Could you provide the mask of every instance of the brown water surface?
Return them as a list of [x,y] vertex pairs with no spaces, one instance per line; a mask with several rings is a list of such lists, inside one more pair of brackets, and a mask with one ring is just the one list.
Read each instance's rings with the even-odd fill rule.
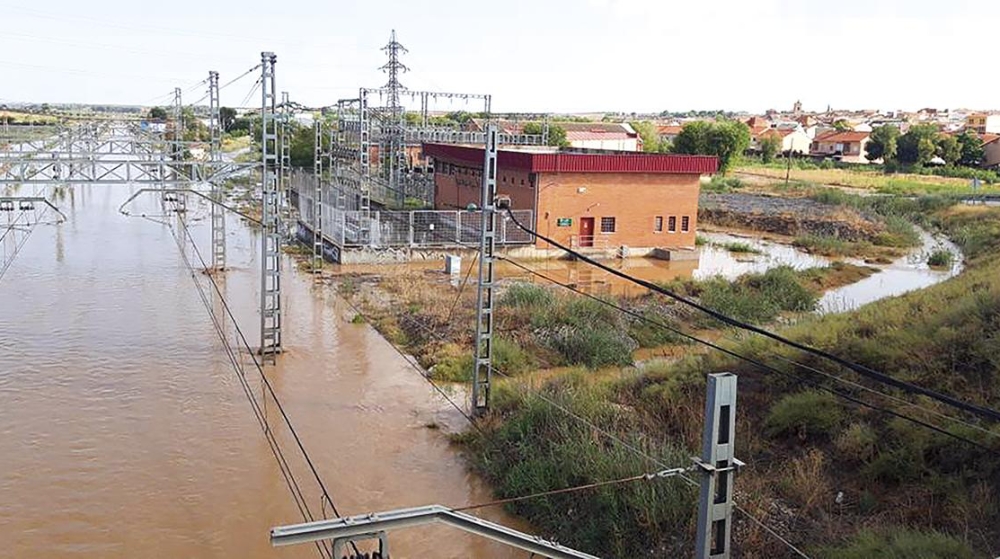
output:
[[[270,547],[269,528],[302,521],[235,373],[168,226],[135,216],[126,218],[116,210],[132,191],[122,187],[76,186],[59,202],[70,221],[59,226],[39,226],[0,283],[0,557],[235,557],[248,558],[317,556],[313,546]],[[490,490],[468,472],[459,453],[435,425],[459,425],[456,412],[370,327],[347,322],[353,314],[328,287],[318,286],[285,261],[285,353],[268,375],[341,512],[351,514],[436,503],[455,506],[491,500]],[[251,344],[257,339],[257,244],[251,233],[230,218],[229,270],[220,284]],[[391,535],[393,557],[527,557],[522,553],[441,526],[396,532]],[[320,491],[269,401],[267,416],[315,515],[320,513]],[[203,253],[208,254],[208,224],[205,205],[192,203],[191,231]],[[142,195],[132,214],[160,212],[153,195]],[[482,514],[510,525],[516,523],[494,509]],[[249,382],[259,397],[260,379]]]

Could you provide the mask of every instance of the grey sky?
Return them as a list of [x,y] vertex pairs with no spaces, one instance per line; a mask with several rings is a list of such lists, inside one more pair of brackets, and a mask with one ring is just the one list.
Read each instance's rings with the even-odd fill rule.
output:
[[[834,3],[805,0],[512,0],[490,3],[473,0],[351,2],[287,0],[282,3],[178,0],[167,4],[116,0],[27,2],[5,0],[0,7],[4,31],[0,36],[0,101],[115,103],[163,103],[174,86],[192,90],[185,102],[197,100],[204,91],[192,86],[216,69],[223,84],[258,63],[260,50],[273,50],[278,56],[278,90],[288,90],[294,100],[317,107],[356,93],[358,85],[381,86],[386,77],[376,70],[386,60],[380,51],[393,27],[411,52],[402,59],[412,70],[400,79],[408,88],[494,94],[494,110],[571,111],[789,108],[799,98],[808,110],[833,107],[885,109],[931,107],[1000,108],[995,52],[1000,20],[1000,2],[993,0],[844,0]],[[222,105],[239,105],[254,83],[249,77],[222,91]],[[478,110],[478,106],[444,103],[437,108]]]

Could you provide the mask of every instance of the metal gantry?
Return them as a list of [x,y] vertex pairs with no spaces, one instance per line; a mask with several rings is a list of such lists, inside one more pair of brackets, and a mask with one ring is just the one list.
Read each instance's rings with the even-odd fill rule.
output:
[[474,413],[481,413],[489,409],[492,372],[494,288],[494,274],[496,234],[496,179],[498,146],[497,141],[497,126],[491,122],[487,127],[482,185],[482,203],[476,319],[475,360],[474,365],[472,391],[472,407]]
[[82,183],[108,185],[182,186],[205,182],[216,182],[256,166],[256,164],[230,162],[219,160],[211,161],[176,160],[193,142],[178,141],[144,131],[137,124],[123,121],[109,121],[71,126],[59,126],[51,136],[17,144],[0,151],[0,184],[49,185],[59,186],[69,183]]
[[[211,204],[211,216],[212,268],[216,271],[224,270],[226,265],[226,240],[225,211],[221,204],[224,200],[225,196],[221,181],[212,181],[212,198],[216,203]],[[210,161],[214,164],[222,161],[221,146],[221,121],[218,72],[210,70],[209,75],[210,138]]]
[[275,73],[276,55],[271,52],[262,52],[261,103],[261,136],[262,168],[261,178],[262,206],[261,257],[262,266],[261,281],[261,306],[260,311],[261,337],[260,352],[262,364],[273,364],[281,350],[281,320],[282,316],[280,271],[281,239],[279,228],[280,221],[278,201],[278,138],[275,88],[276,84]]

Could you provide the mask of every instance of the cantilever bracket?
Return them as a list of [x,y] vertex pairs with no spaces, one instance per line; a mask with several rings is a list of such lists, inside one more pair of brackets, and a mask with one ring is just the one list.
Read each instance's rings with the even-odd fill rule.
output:
[[375,533],[435,523],[442,523],[538,555],[554,559],[599,559],[594,556],[491,522],[438,505],[425,506],[350,517],[345,517],[274,528],[270,531],[272,546],[281,546],[313,542],[330,539],[343,541],[358,536],[370,536]]

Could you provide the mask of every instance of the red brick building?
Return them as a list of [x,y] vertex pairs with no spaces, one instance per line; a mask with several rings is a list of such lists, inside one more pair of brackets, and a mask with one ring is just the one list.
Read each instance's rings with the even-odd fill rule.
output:
[[[561,243],[577,247],[613,248],[626,245],[632,254],[645,254],[656,248],[694,247],[701,175],[716,173],[719,164],[715,157],[633,153],[581,153],[550,148],[511,148],[498,151],[497,193],[510,197],[513,209],[534,209],[534,227],[541,233]],[[434,159],[435,181],[435,206],[439,209],[455,209],[481,204],[481,177],[484,155],[482,147],[435,144],[424,144],[424,154]],[[536,248],[547,249],[546,243],[538,242]]]

